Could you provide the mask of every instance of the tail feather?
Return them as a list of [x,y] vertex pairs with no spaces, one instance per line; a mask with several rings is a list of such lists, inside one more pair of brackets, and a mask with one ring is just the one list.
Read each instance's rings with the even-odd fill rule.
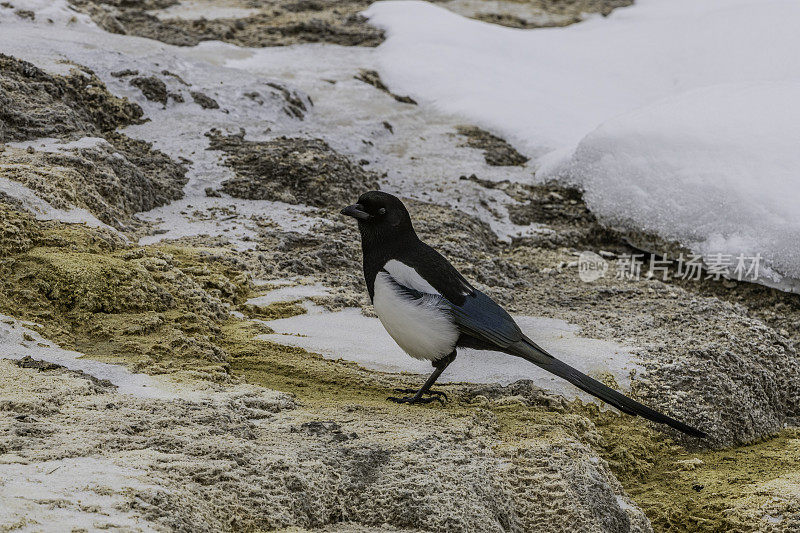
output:
[[521,341],[515,343],[507,348],[508,352],[514,355],[525,359],[550,372],[568,381],[577,387],[628,414],[641,416],[654,422],[665,424],[686,434],[694,437],[705,438],[705,433],[650,408],[630,398],[586,375],[552,356],[526,337]]

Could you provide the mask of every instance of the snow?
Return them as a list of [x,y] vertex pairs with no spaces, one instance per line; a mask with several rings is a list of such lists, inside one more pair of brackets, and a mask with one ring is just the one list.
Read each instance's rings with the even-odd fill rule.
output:
[[225,197],[219,198],[200,196],[191,196],[138,215],[138,218],[153,223],[158,230],[156,234],[143,237],[139,240],[139,245],[148,245],[167,240],[204,235],[214,237],[225,237],[232,246],[238,250],[254,249],[258,238],[257,227],[259,223],[270,223],[283,230],[306,233],[317,223],[323,222],[320,218],[310,216],[314,208],[264,200],[244,200]]
[[[388,372],[408,372],[428,374],[433,370],[429,363],[411,358],[388,335],[378,319],[363,316],[359,309],[350,308],[335,312],[326,312],[319,306],[307,305],[308,313],[288,318],[265,322],[276,333],[260,335],[259,338],[316,352],[327,358],[352,360],[365,368]],[[611,342],[577,336],[579,328],[561,320],[537,317],[518,316],[514,318],[526,334],[556,357],[590,375],[611,373],[624,391],[630,388],[631,373],[643,370],[630,348]],[[521,379],[531,379],[536,386],[572,398],[578,397],[586,401],[598,401],[565,381],[524,360],[500,353],[465,349],[458,349],[458,359],[441,375],[440,382],[499,383],[505,385]]]
[[617,9],[607,17],[593,17],[581,23],[563,28],[518,30],[467,19],[442,8],[422,2],[376,2],[365,13],[372,23],[388,30],[388,40],[379,47],[379,65],[385,82],[397,93],[407,93],[444,111],[464,115],[520,140],[538,153],[573,146],[587,133],[608,118],[688,89],[726,82],[797,79],[800,75],[800,55],[794,53],[800,40],[795,23],[800,17],[800,3],[790,0],[641,0],[632,7]]
[[617,495],[616,500],[619,507],[624,511],[632,511],[636,509],[636,507],[630,503],[621,495]]
[[292,285],[302,285],[315,284],[314,278],[310,276],[290,276],[290,277],[275,279],[268,279],[256,278],[252,281],[254,286],[257,287],[269,286],[280,287]]
[[[237,49],[237,54],[229,53],[230,46],[217,43],[203,43],[194,49],[206,58],[229,56],[223,64],[227,67],[288,81],[311,97],[315,105],[301,126],[304,133],[324,139],[336,150],[349,155],[355,160],[365,159],[371,163],[365,168],[387,173],[380,189],[402,196],[454,207],[483,219],[502,240],[540,230],[537,225],[519,226],[509,221],[505,205],[510,201],[503,192],[486,188],[459,178],[477,172],[480,178],[492,181],[531,182],[532,173],[530,167],[493,167],[486,164],[481,151],[461,146],[465,141],[454,135],[456,126],[468,124],[462,117],[446,113],[431,113],[430,109],[397,102],[390,96],[355,78],[360,69],[375,70],[379,66],[375,49],[317,44],[251,49]],[[296,135],[297,124],[283,131],[280,124],[272,129],[272,134]],[[391,132],[384,126],[383,121],[391,125]]]
[[264,307],[279,302],[287,302],[306,299],[313,297],[329,295],[329,290],[319,283],[311,285],[297,285],[279,288],[250,299],[245,302],[247,304]]
[[688,245],[691,249],[708,257],[719,254],[735,256],[760,254],[771,268],[760,272],[763,282],[786,289],[800,287],[780,274],[800,279],[800,167],[800,83],[761,83],[721,85],[691,91],[607,121],[583,139],[571,159],[556,171],[566,179],[575,180],[586,188],[585,200],[593,211],[602,213],[606,221],[616,225],[639,228]]
[[[19,201],[24,208],[31,213],[39,220],[57,220],[65,223],[78,224],[82,223],[92,227],[103,227],[115,232],[117,231],[100,221],[88,211],[82,208],[60,209],[53,206],[35,194],[35,192],[19,182],[0,176],[0,193],[4,194]],[[0,164],[0,171],[15,166],[11,164]]]
[[792,0],[639,0],[634,6],[618,9],[606,18],[592,17],[574,26],[521,31],[470,20],[424,2],[378,2],[365,11],[371,22],[386,29],[389,39],[377,49],[379,70],[392,91],[413,96],[427,108],[460,115],[480,125],[499,131],[536,158],[539,179],[559,177],[583,186],[595,214],[631,229],[651,229],[664,237],[676,239],[697,253],[762,254],[767,262],[761,282],[792,290],[800,273],[800,257],[788,247],[798,241],[798,218],[791,210],[800,189],[800,139],[796,125],[800,106],[800,34],[796,29],[800,4]]
[[[71,25],[76,24],[93,25],[89,17],[76,11],[68,4],[67,0],[24,0],[20,1],[7,2],[5,6],[0,6],[0,22],[27,24],[32,26],[43,21],[48,25],[57,24],[66,24]],[[20,17],[15,13],[18,9],[34,11],[36,23]]]
[[238,7],[231,2],[231,5],[223,5],[225,3],[206,1],[184,1],[171,6],[162,10],[157,10],[153,12],[157,18],[162,19],[178,18],[188,20],[199,20],[201,19],[210,20],[226,18],[242,18],[259,13],[259,9]]
[[112,146],[104,138],[98,137],[87,136],[73,141],[66,141],[59,139],[47,137],[25,141],[11,142],[5,144],[8,146],[26,149],[25,148],[33,147],[36,151],[51,152],[49,153],[63,152],[75,149],[84,149],[93,148],[99,146]]
[[[304,232],[319,221],[311,208],[275,202],[206,197],[205,188],[216,188],[225,180],[233,176],[233,172],[222,164],[220,151],[207,150],[209,141],[205,134],[213,128],[234,133],[245,127],[249,138],[270,138],[269,127],[286,121],[293,122],[283,111],[284,102],[266,83],[270,79],[215,64],[242,55],[234,45],[224,45],[189,48],[175,47],[147,39],[105,33],[80,16],[74,22],[61,25],[48,24],[38,12],[47,13],[57,8],[66,13],[73,11],[65,4],[57,2],[52,5],[34,0],[15,2],[16,7],[37,11],[36,22],[30,22],[0,10],[4,31],[0,33],[0,49],[13,56],[31,61],[51,72],[65,74],[76,65],[89,65],[114,93],[140,104],[150,121],[123,129],[126,135],[147,141],[176,160],[190,159],[184,199],[136,216],[155,223],[156,234],[143,237],[139,243],[144,245],[182,237],[203,235],[227,237],[237,249],[253,248],[256,223],[272,224],[287,231]],[[165,81],[169,90],[183,92],[189,101],[188,88],[174,77],[161,75],[162,70],[173,72],[192,85],[190,90],[199,90],[218,101],[220,109],[204,109],[190,103],[179,105],[169,102],[167,106],[144,99],[140,90],[129,85],[129,79],[110,76],[122,65],[146,75],[156,75]],[[68,211],[56,210],[22,186],[6,180],[0,182],[0,190],[20,199],[41,218],[100,225],[90,213],[77,209]],[[14,145],[52,151],[91,146],[92,138],[86,138],[70,143],[60,143],[53,139],[39,139]],[[263,105],[243,95],[257,91],[264,99]]]
[[0,527],[5,531],[32,531],[41,532],[119,530],[148,532],[161,530],[138,516],[136,512],[125,509],[130,493],[161,488],[145,482],[147,472],[129,466],[120,461],[103,458],[79,457],[29,463],[1,462],[0,468]]
[[[367,159],[370,169],[386,174],[380,188],[408,197],[455,207],[485,220],[502,239],[542,230],[538,225],[518,226],[510,222],[506,209],[509,199],[501,190],[492,190],[458,178],[476,172],[484,180],[530,182],[531,167],[493,167],[486,164],[480,151],[462,146],[464,140],[454,134],[456,127],[466,122],[460,117],[404,104],[353,77],[361,69],[376,69],[378,64],[375,49],[318,44],[252,49],[216,42],[204,42],[194,47],[177,47],[147,39],[103,32],[82,16],[67,24],[49,24],[38,14],[35,22],[20,19],[10,10],[0,10],[5,32],[0,32],[0,47],[4,52],[32,62],[50,72],[65,74],[76,65],[90,65],[112,92],[140,104],[150,121],[123,129],[126,135],[154,142],[154,147],[177,159],[191,159],[184,199],[142,216],[148,220],[163,219],[156,234],[140,240],[141,245],[191,235],[234,236],[234,244],[242,250],[252,245],[251,219],[204,223],[187,214],[187,205],[205,206],[205,188],[216,188],[234,173],[220,162],[221,152],[208,150],[208,139],[204,134],[214,127],[233,134],[244,127],[247,140],[263,140],[282,135],[319,137],[356,161]],[[144,99],[139,89],[129,86],[129,79],[109,76],[124,67],[164,79],[169,91],[183,92],[188,103],[164,105]],[[274,203],[254,201],[248,205],[225,197],[212,206],[235,205],[240,211],[257,212],[285,229],[303,231],[317,220],[313,217],[295,217],[297,224],[288,224]],[[265,84],[272,79],[309,95],[314,102],[303,122],[287,117],[275,90]],[[188,88],[172,77],[160,74],[166,68],[219,102],[220,110],[206,110],[192,104],[186,93]],[[14,5],[22,8],[49,9],[43,1],[20,0]],[[263,105],[243,95],[257,91],[264,100]],[[59,3],[64,13],[72,12],[65,3]],[[392,125],[390,132],[382,122]]]
[[[36,11],[36,21],[24,20],[1,7],[0,49],[56,72],[67,72],[75,63],[91,65],[112,91],[140,103],[151,121],[124,129],[129,136],[150,140],[172,157],[192,159],[185,199],[142,216],[159,222],[157,234],[143,238],[141,244],[201,234],[230,237],[237,249],[251,248],[255,223],[271,222],[288,231],[305,231],[317,221],[312,212],[276,203],[205,198],[205,188],[214,188],[232,175],[203,134],[214,126],[231,132],[246,127],[248,139],[260,140],[284,134],[319,136],[353,159],[366,159],[374,170],[387,173],[381,187],[390,192],[459,208],[486,221],[501,238],[547,230],[535,225],[520,228],[508,220],[506,194],[458,178],[478,170],[480,179],[530,182],[533,167],[538,166],[538,179],[556,176],[584,187],[590,207],[601,219],[625,228],[648,229],[704,254],[760,254],[766,259],[760,282],[797,291],[800,260],[786,244],[797,241],[797,218],[788,210],[796,198],[792,177],[800,166],[790,117],[796,116],[800,100],[786,84],[800,81],[800,58],[794,22],[800,14],[800,3],[782,0],[649,0],[564,28],[517,30],[470,20],[423,2],[379,2],[366,11],[373,23],[386,27],[389,39],[377,49],[314,44],[252,50],[215,42],[181,48],[141,38],[104,33],[63,1],[20,0],[14,7]],[[148,101],[125,80],[109,76],[123,64],[148,76],[167,68],[221,103],[218,110]],[[475,123],[505,137],[535,160],[529,166],[494,168],[484,164],[479,150],[457,147],[463,141],[453,135],[456,125]],[[263,106],[242,95],[256,90],[266,97],[265,80],[287,80],[316,102],[302,124],[285,116],[279,103],[268,98]],[[784,115],[764,111],[753,98],[737,101],[690,92],[715,86],[741,89],[754,82],[776,84],[767,98],[781,92]],[[4,180],[0,186],[44,218],[99,224],[88,212],[56,210],[16,184]],[[359,69],[377,69],[394,92],[413,96],[424,105],[404,105],[353,77]],[[673,117],[663,109],[681,94],[698,101],[684,101]],[[170,91],[188,90],[173,78],[164,77]],[[45,139],[43,149],[60,149],[57,143]],[[210,209],[209,217],[193,216],[198,209]],[[687,155],[688,132],[692,132],[692,156]],[[237,214],[235,220],[220,214],[229,209]]]
[[152,378],[144,374],[133,374],[123,367],[82,358],[82,353],[63,349],[56,344],[43,338],[35,331],[26,326],[33,325],[4,315],[0,315],[0,357],[14,360],[18,360],[28,356],[36,360],[41,360],[60,365],[72,370],[82,371],[99,379],[106,379],[118,387],[117,392],[145,398],[172,398],[176,396],[164,388]]

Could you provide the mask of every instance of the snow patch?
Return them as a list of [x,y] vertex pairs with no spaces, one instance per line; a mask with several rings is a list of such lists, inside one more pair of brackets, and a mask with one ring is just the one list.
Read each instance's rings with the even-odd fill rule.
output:
[[279,288],[268,292],[262,295],[249,299],[245,303],[251,305],[265,307],[278,302],[285,302],[308,299],[308,298],[327,295],[330,291],[320,283],[310,285],[298,285]]
[[[83,26],[40,23],[19,22],[16,17],[9,19],[0,35],[0,48],[6,53],[32,62],[50,72],[64,74],[76,65],[91,65],[93,71],[105,82],[112,93],[126,97],[140,105],[150,121],[122,129],[127,136],[147,141],[176,160],[189,161],[184,199],[140,215],[145,220],[162,220],[156,228],[159,234],[142,238],[141,245],[186,236],[203,235],[230,237],[238,249],[252,247],[254,217],[289,231],[304,231],[319,220],[302,215],[309,209],[277,202],[240,200],[227,198],[206,198],[206,188],[216,189],[226,179],[233,177],[233,172],[221,162],[222,152],[207,150],[209,142],[204,134],[213,128],[236,133],[243,127],[251,134],[269,137],[269,126],[296,121],[284,113],[285,102],[264,76],[223,67],[218,64],[230,56],[237,57],[236,47],[219,43],[191,48],[176,47],[147,39],[106,33],[93,26]],[[206,109],[190,104],[177,104],[170,100],[167,105],[147,100],[138,88],[131,86],[128,78],[111,76],[122,64],[144,76],[153,75],[163,80],[171,92],[183,93],[185,99],[190,100],[189,90],[202,92],[218,101],[220,109]],[[41,217],[70,221],[95,222],[94,217],[83,211],[60,212],[42,202],[32,192],[14,188],[12,196],[23,196],[25,204],[35,206]],[[80,146],[91,139],[62,145],[51,138],[18,144],[50,151]],[[163,71],[175,74],[192,86],[188,87]],[[262,101],[245,96],[253,93],[261,94]],[[193,216],[198,211],[210,210],[204,217]],[[29,8],[28,3],[21,1],[18,7]]]
[[[90,17],[73,9],[66,0],[16,0],[8,3],[11,7],[0,6],[0,22],[34,25],[48,25],[59,24],[95,26]],[[19,9],[34,12],[34,21],[19,17],[16,13]]]
[[74,141],[66,141],[55,138],[45,137],[32,140],[14,142],[6,143],[7,146],[25,149],[32,147],[37,151],[50,152],[65,152],[71,150],[93,148],[99,146],[111,146],[104,138],[87,136]]
[[[19,182],[0,176],[0,193],[4,194],[19,201],[26,210],[30,212],[39,220],[57,220],[65,223],[76,224],[85,224],[91,227],[102,227],[116,232],[115,229],[103,223],[87,210],[74,207],[67,210],[56,208],[36,195],[34,191]],[[20,166],[9,164],[0,164],[0,170]]]
[[263,200],[244,200],[229,198],[215,198],[202,196],[182,199],[144,213],[137,214],[138,218],[152,223],[157,230],[156,234],[143,237],[139,240],[139,245],[148,245],[167,240],[204,235],[215,237],[224,236],[236,250],[254,249],[258,241],[257,224],[271,223],[282,230],[306,233],[316,224],[322,222],[322,219],[307,215],[313,212],[313,208]]
[[158,398],[167,399],[176,397],[173,393],[168,392],[148,375],[131,373],[124,367],[81,358],[83,354],[61,348],[56,344],[43,338],[35,331],[27,327],[33,325],[4,315],[0,315],[0,358],[18,360],[28,356],[37,360],[42,360],[63,366],[71,370],[82,371],[96,378],[109,381],[118,387],[117,392],[145,398]]
[[[176,47],[148,39],[106,33],[91,25],[32,23],[11,15],[0,34],[0,47],[4,52],[32,62],[50,72],[65,74],[77,64],[88,65],[107,85],[110,91],[140,104],[150,121],[123,129],[124,133],[134,138],[146,140],[175,159],[190,159],[184,200],[144,216],[164,218],[165,224],[159,228],[169,233],[142,240],[143,244],[181,236],[174,228],[184,224],[192,228],[189,233],[220,235],[215,224],[205,226],[180,213],[189,205],[200,205],[207,188],[215,189],[234,173],[220,161],[221,152],[207,150],[209,140],[203,135],[212,128],[234,133],[245,127],[248,139],[263,140],[282,135],[319,137],[356,161],[366,158],[371,169],[388,174],[380,186],[389,192],[461,209],[486,221],[502,239],[538,231],[538,226],[517,226],[510,222],[506,208],[510,200],[504,192],[459,179],[476,171],[481,179],[529,182],[532,174],[530,167],[493,167],[485,164],[481,151],[461,146],[465,140],[455,135],[456,127],[465,123],[458,115],[430,114],[430,110],[396,101],[390,96],[353,77],[362,69],[376,69],[378,57],[374,49],[317,44],[250,49],[218,42],[204,42],[194,47]],[[190,103],[178,104],[171,99],[164,105],[144,99],[140,90],[129,85],[130,78],[110,76],[123,65],[143,76],[155,75],[166,83],[168,91],[182,93],[189,103],[188,87],[161,72],[167,70],[219,102],[220,109],[206,110]],[[266,83],[272,80],[289,83],[307,93],[315,103],[301,123],[285,114],[283,98]],[[229,231],[248,238],[247,220],[225,224]],[[261,209],[268,213],[271,204],[262,202]]]
[[787,290],[800,288],[800,210],[800,83],[762,83],[715,86],[691,91],[607,121],[583,139],[571,159],[553,171],[564,179],[573,180],[585,188],[587,205],[608,223],[630,229],[641,229],[681,243],[706,257],[722,255],[731,259],[733,272],[737,256],[762,256],[765,264],[759,269],[760,282]]
[[97,531],[106,529],[148,532],[161,531],[159,527],[150,524],[131,510],[126,510],[131,492],[152,489],[161,490],[165,489],[145,482],[146,472],[110,459],[93,457],[80,457],[23,464],[10,462],[0,463],[0,530],[58,532],[68,530]]
[[[377,318],[365,317],[359,309],[350,308],[335,312],[327,312],[316,306],[310,306],[307,314],[266,322],[276,333],[260,335],[259,338],[316,352],[327,358],[353,361],[368,369],[390,372],[408,372],[428,374],[433,370],[430,363],[414,359],[401,350],[387,333]],[[579,327],[560,320],[537,317],[518,316],[514,318],[528,336],[556,357],[590,375],[611,374],[624,391],[630,388],[631,373],[642,370],[631,348],[610,342],[577,336]],[[572,398],[578,397],[586,401],[598,401],[565,381],[521,359],[497,352],[481,351],[459,348],[457,360],[442,374],[441,382],[499,383],[505,385],[521,379],[533,380],[538,387]]]
[[[254,49],[239,49],[224,62],[227,67],[288,81],[308,94],[315,105],[300,127],[302,132],[324,139],[336,150],[358,160],[364,159],[370,163],[366,168],[387,174],[380,187],[390,193],[456,208],[485,220],[502,240],[529,234],[539,229],[539,225],[521,226],[510,223],[506,209],[509,199],[503,191],[489,189],[460,178],[476,172],[481,179],[498,182],[504,180],[527,183],[532,180],[532,169],[526,166],[495,167],[487,165],[480,150],[463,147],[464,139],[455,135],[456,127],[470,123],[451,113],[431,113],[428,108],[396,102],[391,96],[355,78],[360,70],[375,70],[380,65],[374,48],[312,44]],[[196,47],[209,56],[220,57],[231,45],[206,43]],[[297,124],[279,125],[272,128],[272,135],[297,135]]]
[[309,276],[300,276],[300,275],[276,279],[265,279],[257,278],[252,280],[254,287],[272,286],[279,287],[291,285],[297,285],[302,284],[306,285],[315,283],[314,278]]
[[531,30],[519,30],[471,20],[426,2],[377,2],[365,12],[372,23],[386,29],[389,38],[377,49],[381,75],[395,93],[408,93],[441,110],[465,116],[522,142],[539,155],[561,147],[573,148],[584,135],[609,118],[683,91],[712,84],[757,80],[784,80],[800,78],[800,55],[794,53],[800,41],[795,23],[800,17],[800,3],[790,0],[639,0],[634,6],[616,9],[607,17],[594,17],[572,26]]

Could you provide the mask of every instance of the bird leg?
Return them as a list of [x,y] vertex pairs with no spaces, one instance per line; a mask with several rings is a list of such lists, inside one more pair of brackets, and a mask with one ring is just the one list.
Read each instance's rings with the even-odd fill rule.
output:
[[[456,349],[453,352],[444,358],[432,362],[435,369],[422,387],[417,392],[413,389],[394,389],[398,392],[409,393],[416,393],[412,396],[402,397],[389,397],[388,400],[398,403],[407,403],[411,404],[418,403],[429,403],[435,400],[439,400],[443,403],[447,400],[447,396],[444,392],[438,391],[430,391],[431,388],[442,373],[456,357]],[[431,395],[431,397],[423,398],[426,394]]]

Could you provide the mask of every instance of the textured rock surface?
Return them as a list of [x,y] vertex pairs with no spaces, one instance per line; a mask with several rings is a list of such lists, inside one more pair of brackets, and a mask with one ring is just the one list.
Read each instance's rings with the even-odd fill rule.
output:
[[364,191],[378,188],[378,175],[363,169],[335,151],[322,140],[283,137],[261,142],[244,140],[244,133],[227,136],[211,131],[209,135],[210,141],[209,149],[223,151],[226,155],[226,164],[236,172],[237,176],[224,182],[221,191],[239,198],[283,201],[292,204],[333,207],[349,205]]
[[228,381],[226,351],[216,339],[232,305],[242,303],[249,279],[245,263],[233,255],[178,247],[158,249],[131,249],[118,235],[107,230],[33,221],[30,217],[0,204],[1,233],[0,292],[3,296],[0,312],[40,323],[47,336],[63,345],[116,362],[125,362],[138,369],[156,373],[185,371],[212,380]]
[[[109,32],[146,37],[179,46],[193,46],[203,41],[216,40],[249,47],[290,45],[300,43],[326,43],[351,46],[377,46],[385,39],[382,31],[369,25],[360,14],[371,2],[367,0],[299,0],[295,1],[267,0],[239,3],[243,7],[257,8],[259,12],[239,18],[223,18],[187,20],[168,16],[156,17],[157,11],[178,4],[177,0],[69,0],[72,5],[89,14],[99,26]],[[531,28],[568,25],[580,21],[586,14],[597,13],[606,16],[615,8],[630,5],[632,0],[530,0],[523,2],[504,0],[485,3],[457,0],[441,2],[443,6],[463,15],[488,22],[516,28]]]
[[[745,283],[695,282],[677,279],[676,264],[669,265],[671,281],[663,282],[657,273],[649,280],[646,255],[642,281],[635,282],[616,278],[615,255],[643,253],[626,245],[626,236],[602,227],[586,208],[578,191],[553,184],[532,186],[482,182],[484,186],[503,189],[526,203],[511,207],[511,218],[519,223],[542,223],[557,232],[525,239],[506,256],[509,263],[541,264],[538,272],[525,268],[521,276],[529,281],[509,304],[525,314],[547,313],[582,326],[588,335],[615,339],[643,347],[640,353],[648,374],[634,379],[634,390],[643,400],[668,412],[677,412],[700,427],[712,428],[709,442],[719,446],[751,441],[758,435],[774,433],[796,416],[800,401],[800,369],[797,356],[798,340],[793,319],[775,312],[776,307],[791,312],[797,305],[795,296]],[[606,253],[611,271],[607,276],[590,284],[577,281],[575,255],[564,254],[560,246]],[[541,249],[537,257],[531,247]]]
[[462,126],[457,129],[458,134],[466,138],[466,145],[470,147],[483,150],[486,163],[495,166],[507,166],[524,165],[529,159],[518,152],[508,143],[504,140],[482,129],[472,126]]
[[522,3],[506,0],[501,1],[485,6],[468,2],[455,2],[455,6],[450,9],[479,20],[509,27],[527,29],[558,26],[564,26],[578,22],[588,14],[599,14],[605,17],[618,7],[624,7],[633,4],[633,0],[528,0]]
[[196,103],[205,109],[218,109],[219,105],[217,101],[203,93],[198,91],[191,91],[190,93],[195,103]]
[[161,80],[154,76],[148,77],[136,77],[130,80],[130,84],[140,89],[145,97],[149,100],[165,104],[167,103],[168,94],[166,84]]
[[[213,394],[205,401],[125,399],[93,383],[55,368],[38,370],[0,361],[0,376],[7,385],[0,394],[0,451],[26,461],[32,471],[45,460],[57,464],[84,457],[132,466],[148,478],[148,488],[135,490],[96,483],[90,490],[121,498],[115,510],[176,531],[252,530],[298,526],[311,529],[345,523],[423,531],[529,531],[535,528],[606,532],[651,531],[642,513],[632,507],[604,464],[585,447],[565,439],[543,440],[525,448],[506,448],[496,453],[492,418],[468,417],[450,422],[446,428],[429,425],[409,425],[403,414],[393,415],[373,409],[361,410],[359,420],[345,423],[303,421],[326,414],[297,408],[291,397],[270,391],[249,389]],[[32,523],[47,513],[48,503],[11,497],[7,512],[23,515]],[[60,507],[78,510],[103,524],[101,513],[66,495]],[[443,416],[431,412],[430,422]],[[564,496],[554,501],[553,492]]]
[[77,138],[113,130],[118,127],[138,122],[142,116],[142,110],[138,105],[110,94],[100,80],[90,72],[75,70],[68,76],[49,75],[30,63],[0,54],[0,142],[20,141],[43,137]]
[[45,150],[6,148],[0,151],[1,177],[24,184],[57,209],[83,208],[95,215],[98,219],[118,229],[130,229],[139,224],[131,217],[135,213],[149,210],[182,197],[186,181],[186,168],[145,142],[114,132],[117,128],[142,122],[143,112],[137,104],[111,94],[90,69],[74,69],[69,76],[50,75],[32,64],[0,54],[0,142],[28,141],[43,137],[54,137],[66,140],[86,139],[71,149],[52,144]]
[[415,101],[408,96],[403,96],[392,93],[382,81],[378,72],[374,70],[363,70],[363,68],[355,78],[374,87],[379,90],[389,95],[397,101],[401,103],[417,105]]
[[[529,239],[513,245],[501,244],[485,224],[461,212],[413,202],[409,205],[418,233],[462,269],[465,275],[513,310],[522,314],[552,316],[582,326],[586,335],[615,339],[638,347],[646,373],[635,377],[633,392],[646,403],[710,432],[706,445],[729,446],[778,432],[786,421],[795,416],[800,405],[800,369],[792,341],[749,315],[745,309],[713,298],[696,298],[685,288],[653,279],[636,282],[609,276],[589,285],[578,281],[574,268],[563,268],[575,257],[546,239],[541,249]],[[333,307],[367,303],[363,293],[356,231],[334,218],[330,224],[320,225],[314,235],[284,235],[265,232],[263,241],[268,252],[261,255],[262,267],[276,275],[310,275],[339,289],[327,304]],[[515,215],[553,227],[564,226],[561,238],[586,247],[608,246],[620,253],[636,252],[625,245],[620,236],[601,228],[581,202],[579,193],[553,186],[539,187],[526,191],[530,202]],[[258,194],[260,198],[281,199],[258,182],[233,180],[226,183],[222,190],[233,195]],[[357,196],[358,188],[351,195],[343,194],[329,206],[343,206]],[[294,162],[285,167],[287,175],[302,175]],[[252,175],[269,176],[269,171],[252,168]],[[240,193],[243,182],[255,193]],[[545,209],[537,198],[543,198],[551,208]]]
[[[320,301],[324,306],[335,309],[350,306],[363,307],[364,313],[371,313],[371,306],[365,289],[361,267],[360,237],[356,225],[338,215],[338,207],[354,202],[357,196],[352,196],[332,205],[333,209],[329,220],[316,226],[314,234],[303,234],[266,230],[258,237],[262,245],[255,268],[260,270],[256,277],[266,275],[273,277],[312,276],[332,289],[331,296]],[[418,201],[407,201],[416,230],[422,239],[434,246],[449,258],[470,279],[486,285],[486,291],[507,301],[513,301],[513,288],[526,287],[529,283],[519,265],[506,259],[502,254],[503,248],[486,223],[462,212]]]
[[[696,296],[685,287],[652,279],[635,282],[615,278],[613,274],[591,284],[580,282],[573,268],[565,267],[575,256],[558,249],[532,247],[530,241],[510,246],[500,244],[485,225],[463,213],[412,201],[409,205],[419,235],[446,255],[471,279],[517,313],[550,316],[581,325],[586,335],[601,338],[612,338],[637,347],[647,372],[634,378],[634,391],[642,401],[709,431],[708,445],[727,446],[775,433],[796,414],[800,401],[800,374],[794,342],[751,316],[745,308],[712,298]],[[362,286],[356,228],[335,221],[317,228],[318,236],[281,235],[264,236],[266,252],[261,257],[267,269],[280,276],[309,275],[339,289],[327,303],[335,307],[367,303]],[[602,230],[581,204],[568,204],[569,191],[562,191],[561,202],[567,205],[558,221],[575,229],[571,234],[585,245],[608,247],[614,233]],[[549,218],[537,220],[556,222],[548,208],[542,211]],[[625,251],[618,243],[614,249]]]
[[105,133],[105,139],[98,138],[94,146],[54,152],[30,152],[26,150],[9,148],[0,153],[0,164],[7,165],[2,173],[3,177],[22,183],[56,208],[65,209],[73,206],[85,208],[102,221],[121,230],[135,222],[131,217],[134,213],[149,210],[183,197],[183,187],[187,181],[185,167],[155,149],[148,143],[114,133]]
[[202,41],[217,40],[251,47],[323,42],[341,45],[377,46],[383,39],[383,32],[367,24],[365,19],[358,14],[370,4],[369,0],[343,0],[313,1],[303,0],[292,2],[269,0],[256,3],[261,12],[242,18],[234,18],[186,20],[178,18],[159,19],[149,10],[168,7],[178,2],[171,0],[159,1],[71,0],[71,4],[90,14],[96,23],[108,32],[133,35],[155,39],[178,46],[193,46]]

